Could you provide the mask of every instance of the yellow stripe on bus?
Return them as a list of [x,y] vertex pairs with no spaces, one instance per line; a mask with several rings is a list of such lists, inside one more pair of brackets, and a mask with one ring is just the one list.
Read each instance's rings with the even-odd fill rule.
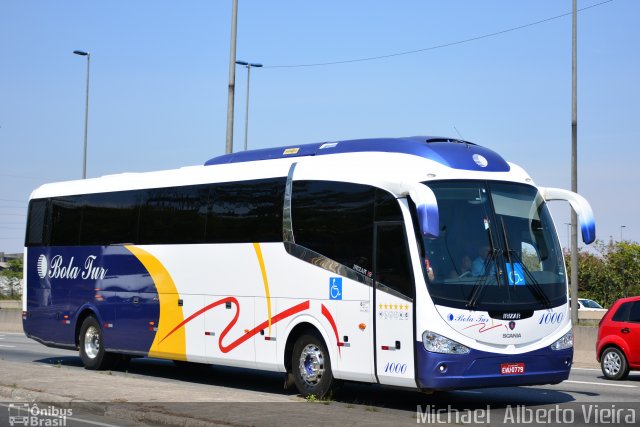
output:
[[165,340],[160,342],[162,338],[168,334],[173,326],[181,323],[184,319],[182,307],[178,305],[179,296],[176,287],[170,274],[158,259],[146,251],[134,246],[125,246],[143,265],[149,273],[155,285],[158,294],[160,306],[160,316],[158,328],[155,337],[148,354],[149,357],[167,358],[175,360],[186,360],[186,338],[185,329],[181,328]]
[[267,304],[268,318],[268,336],[271,336],[272,313],[269,287],[265,265],[261,250],[259,243],[253,243],[254,248],[257,256],[261,271],[265,290]]

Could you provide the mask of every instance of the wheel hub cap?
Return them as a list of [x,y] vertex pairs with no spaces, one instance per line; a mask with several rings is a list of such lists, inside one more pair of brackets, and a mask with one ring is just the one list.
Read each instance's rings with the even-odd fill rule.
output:
[[300,355],[299,366],[302,380],[309,386],[314,386],[320,381],[325,371],[324,364],[324,356],[319,348],[315,345],[309,343],[303,350]]
[[89,358],[93,359],[97,356],[100,349],[100,338],[99,331],[94,326],[90,326],[85,333],[84,344],[84,349],[86,354]]
[[621,367],[621,359],[616,353],[610,352],[605,355],[604,362],[604,368],[606,373],[611,376],[615,376],[620,371]]

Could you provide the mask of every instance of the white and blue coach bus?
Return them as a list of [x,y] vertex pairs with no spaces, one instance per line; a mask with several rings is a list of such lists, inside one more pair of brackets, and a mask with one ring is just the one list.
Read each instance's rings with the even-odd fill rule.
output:
[[159,172],[124,174],[42,185],[30,197],[25,249],[24,330],[27,336],[50,347],[77,349],[87,369],[105,369],[117,358],[144,357],[282,371],[303,395],[325,396],[343,379],[428,390],[558,383],[568,378],[573,352],[566,272],[558,239],[546,202],[550,200],[568,200],[579,216],[583,240],[588,244],[596,238],[592,210],[584,198],[566,190],[536,187],[526,172],[489,149],[468,142],[443,138],[415,137],[331,142],[233,153],[208,160],[204,165]]

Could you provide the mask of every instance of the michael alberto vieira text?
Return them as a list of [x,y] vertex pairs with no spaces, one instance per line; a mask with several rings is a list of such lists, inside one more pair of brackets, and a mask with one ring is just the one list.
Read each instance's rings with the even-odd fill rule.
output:
[[[561,408],[558,404],[550,408],[529,408],[524,405],[506,406],[502,421],[505,424],[573,424],[576,420],[578,414],[578,420],[590,424],[621,424],[636,425],[636,410],[631,408],[620,408],[613,404],[609,406],[604,406],[596,404],[583,404],[576,408]],[[449,405],[445,408],[437,408],[431,405],[426,405],[423,411],[422,405],[417,405],[416,422],[430,424],[448,424],[452,423],[461,424],[478,424],[491,422],[491,408],[489,404],[483,409],[455,409]]]

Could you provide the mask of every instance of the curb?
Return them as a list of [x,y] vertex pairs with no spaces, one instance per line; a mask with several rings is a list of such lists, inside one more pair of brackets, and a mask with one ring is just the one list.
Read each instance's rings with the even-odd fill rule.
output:
[[90,403],[90,402],[48,393],[35,390],[22,389],[0,385],[0,397],[19,401],[36,402],[65,403],[71,403],[75,402],[82,403]]

